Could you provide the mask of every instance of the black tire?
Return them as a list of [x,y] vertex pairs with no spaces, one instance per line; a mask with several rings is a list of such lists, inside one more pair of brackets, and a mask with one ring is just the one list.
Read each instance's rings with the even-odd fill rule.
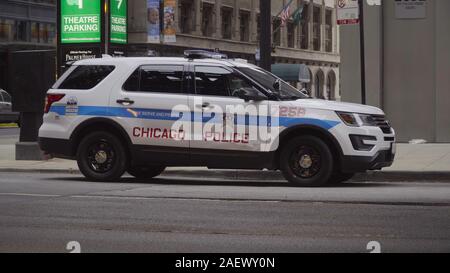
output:
[[325,185],[328,181],[333,171],[333,157],[329,148],[326,143],[319,138],[314,136],[300,136],[289,140],[287,144],[282,147],[280,158],[280,168],[285,178],[294,186],[311,187],[316,187]]
[[159,175],[165,170],[165,166],[131,166],[127,171],[128,173],[136,178],[141,179],[150,179],[155,177]]
[[336,172],[332,174],[327,184],[334,185],[346,182],[347,181],[354,177],[355,173],[346,173]]
[[119,180],[126,170],[128,166],[128,155],[125,147],[117,137],[108,132],[99,131],[90,134],[83,138],[78,146],[77,155],[77,160],[78,166],[83,175],[89,180],[96,181],[115,181]]

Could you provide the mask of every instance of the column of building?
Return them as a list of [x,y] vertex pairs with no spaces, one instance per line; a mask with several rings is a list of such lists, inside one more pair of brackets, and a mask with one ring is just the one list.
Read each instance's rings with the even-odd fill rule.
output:
[[193,34],[196,35],[202,35],[201,25],[202,21],[202,11],[201,13],[202,7],[202,0],[194,0],[194,15],[195,13],[194,20],[194,29]]
[[238,0],[234,0],[233,5],[233,12],[232,31],[232,39],[235,40],[240,40],[240,31],[239,25],[240,27],[240,22],[239,9]]
[[213,36],[216,38],[222,38],[222,21],[221,14],[222,0],[216,0],[215,3],[214,9],[215,17],[215,31]]

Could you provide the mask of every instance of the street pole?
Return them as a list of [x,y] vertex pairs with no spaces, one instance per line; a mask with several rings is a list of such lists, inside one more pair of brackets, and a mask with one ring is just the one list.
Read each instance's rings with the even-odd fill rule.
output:
[[261,27],[260,40],[260,67],[268,71],[271,71],[271,21],[272,23],[271,14],[271,0],[260,0],[260,23]]
[[366,104],[366,88],[365,57],[365,48],[364,27],[364,0],[358,0],[359,7],[359,11],[360,43],[360,48],[361,70],[361,102],[362,104]]

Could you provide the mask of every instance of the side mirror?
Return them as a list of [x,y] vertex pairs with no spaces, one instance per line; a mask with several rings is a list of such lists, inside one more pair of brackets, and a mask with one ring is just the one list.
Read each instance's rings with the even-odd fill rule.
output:
[[233,95],[244,100],[245,101],[251,101],[249,100],[257,101],[261,101],[269,99],[265,95],[261,93],[257,90],[253,88],[241,88],[237,90],[236,90]]
[[281,83],[280,79],[276,79],[273,85],[273,86],[275,90],[280,91],[281,87]]

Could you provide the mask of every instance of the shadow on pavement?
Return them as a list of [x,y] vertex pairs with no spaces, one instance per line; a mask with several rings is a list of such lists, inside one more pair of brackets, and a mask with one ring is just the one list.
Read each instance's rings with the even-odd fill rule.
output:
[[[84,176],[73,176],[69,177],[59,177],[43,178],[46,180],[50,180],[62,182],[75,182],[73,181],[92,183],[110,183],[115,184],[119,183],[134,184],[163,185],[198,186],[225,186],[258,187],[267,187],[302,188],[293,186],[287,182],[281,181],[268,181],[246,180],[236,180],[215,178],[209,179],[204,178],[200,179],[185,178],[165,177],[164,176],[146,180],[133,178],[134,177],[124,177],[116,182],[96,182],[88,181]],[[320,188],[362,188],[385,187],[396,187],[401,186],[397,184],[378,182],[356,182],[348,181],[350,182],[334,185],[329,185]]]

